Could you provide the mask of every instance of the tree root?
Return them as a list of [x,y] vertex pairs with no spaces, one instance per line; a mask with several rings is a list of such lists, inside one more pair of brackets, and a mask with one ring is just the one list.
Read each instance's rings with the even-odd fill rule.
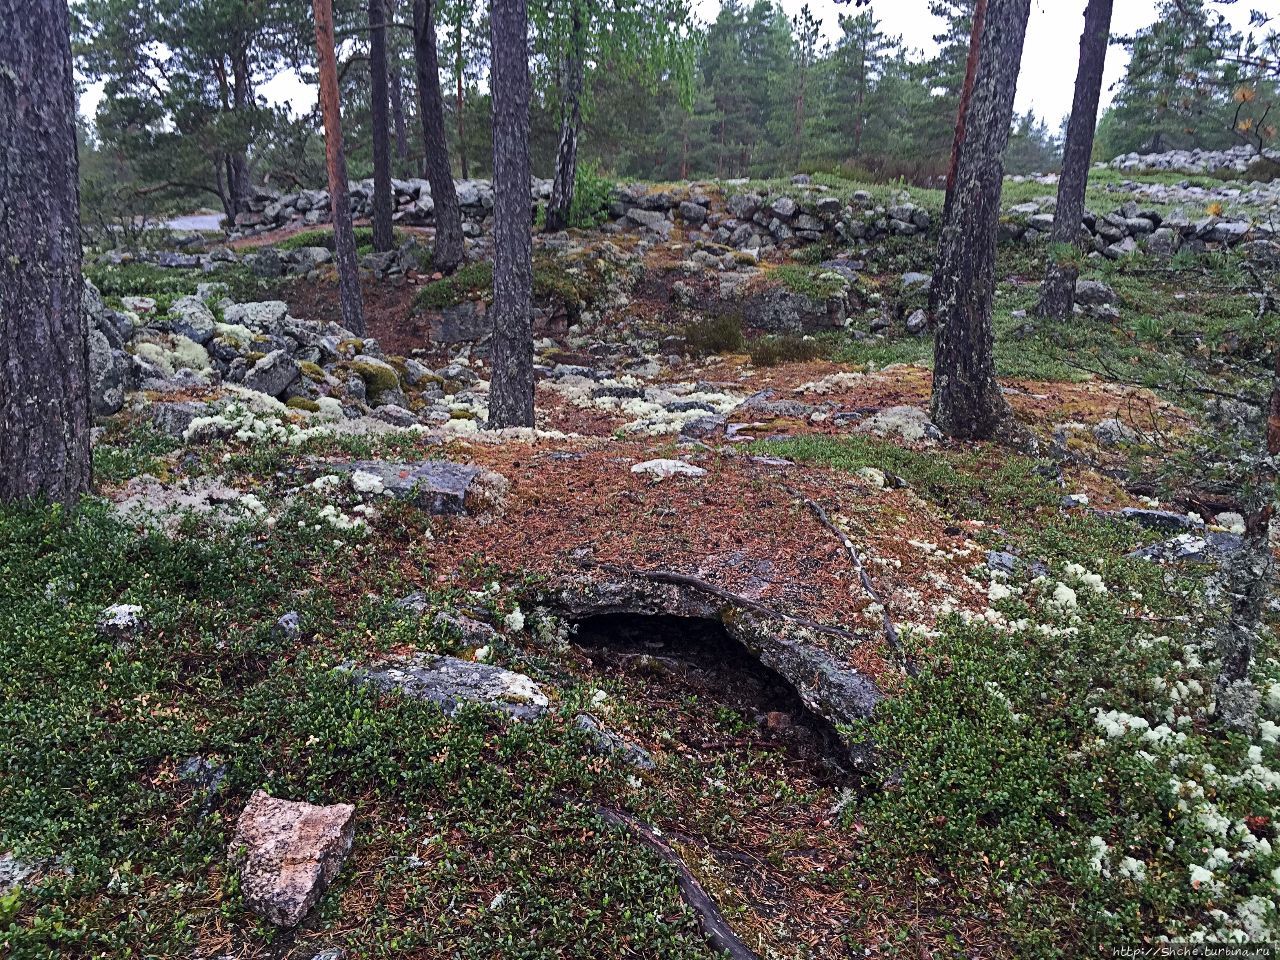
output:
[[657,853],[662,860],[674,867],[677,873],[677,884],[683,899],[697,917],[699,925],[705,937],[714,947],[734,960],[760,960],[759,955],[752,951],[731,929],[714,901],[693,875],[684,861],[653,827],[623,812],[607,807],[597,807],[595,813],[609,823],[625,830]]
[[849,557],[865,591],[872,600],[881,607],[884,633],[886,643],[899,659],[904,670],[911,676],[918,676],[918,670],[907,656],[897,629],[884,602],[862,562],[858,550],[846,533],[838,528],[832,521],[823,507],[791,487],[783,485],[787,491],[806,505],[824,527],[839,539]]

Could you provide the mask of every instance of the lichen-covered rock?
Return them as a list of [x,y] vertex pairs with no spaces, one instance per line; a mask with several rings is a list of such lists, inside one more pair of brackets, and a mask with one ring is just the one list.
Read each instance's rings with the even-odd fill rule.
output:
[[283,350],[275,350],[260,359],[246,372],[243,383],[244,386],[273,397],[278,397],[300,377],[300,370],[296,361]]
[[1093,307],[1105,305],[1115,305],[1118,301],[1117,294],[1111,287],[1100,281],[1082,278],[1076,280],[1075,289],[1075,302],[1085,307]]
[[287,315],[288,307],[284,301],[263,301],[255,302],[228,305],[223,312],[226,324],[242,326],[250,329],[269,332],[275,329]]
[[634,474],[649,476],[657,480],[661,480],[675,476],[700,477],[706,475],[706,470],[683,461],[671,459],[655,459],[631,465],[630,472]]
[[920,408],[909,406],[893,406],[880,411],[858,424],[855,428],[856,432],[873,434],[880,437],[897,436],[908,442],[921,442],[930,443],[941,438],[940,430],[931,421],[928,412]]
[[452,715],[464,706],[475,704],[488,706],[519,720],[533,720],[545,714],[550,701],[534,681],[522,674],[491,665],[431,654],[420,653],[392,659],[366,668],[343,667],[361,682],[369,683],[383,690],[397,690],[407,697],[438,703],[447,715]]
[[593,715],[583,713],[574,718],[574,726],[585,734],[594,751],[602,755],[615,757],[627,764],[643,770],[652,770],[656,768],[656,764],[651,754],[642,747],[629,741],[604,727]]
[[837,296],[822,300],[781,287],[771,287],[748,295],[743,305],[743,319],[747,326],[772,333],[801,333],[838,327],[849,312],[848,296]]
[[101,636],[117,641],[130,640],[146,628],[146,622],[143,616],[143,607],[132,604],[114,604],[101,611],[97,623],[98,632]]
[[437,460],[414,463],[400,463],[384,461],[364,461],[326,465],[329,470],[362,474],[369,492],[383,493],[410,502],[433,514],[450,515],[473,514],[493,511],[501,506],[508,486],[506,479],[495,473],[480,467]]
[[212,313],[203,301],[193,296],[184,296],[175,301],[170,308],[171,326],[174,332],[182,335],[202,345],[207,344],[215,335],[216,322]]
[[129,381],[131,367],[128,355],[118,349],[114,349],[104,332],[96,327],[91,327],[88,334],[88,368],[91,410],[94,415],[104,416],[116,413],[123,407],[125,394]]
[[350,851],[354,834],[354,807],[348,803],[323,806],[274,798],[258,789],[240,816],[228,854],[240,874],[242,895],[248,908],[275,926],[294,928],[307,914],[339,872]]

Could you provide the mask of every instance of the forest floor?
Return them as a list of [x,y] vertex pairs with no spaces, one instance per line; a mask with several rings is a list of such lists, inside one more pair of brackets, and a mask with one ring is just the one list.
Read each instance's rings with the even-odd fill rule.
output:
[[[77,511],[8,508],[0,518],[0,854],[0,948],[10,956],[298,958],[431,957],[715,957],[667,862],[600,813],[613,810],[658,828],[749,949],[766,958],[1075,956],[1162,939],[1266,939],[1277,931],[1280,662],[1269,634],[1257,659],[1264,719],[1257,736],[1225,735],[1213,724],[1210,546],[1181,564],[1132,555],[1174,537],[1234,537],[1231,497],[1210,495],[1197,444],[1206,422],[1201,398],[1172,388],[1194,370],[1230,387],[1229,363],[1275,338],[1275,314],[1259,318],[1249,279],[1230,255],[1088,262],[1084,273],[1116,291],[1116,316],[1029,323],[1045,250],[1001,246],[997,303],[998,363],[1020,430],[1002,443],[945,441],[927,425],[932,340],[895,329],[883,338],[824,331],[804,344],[758,336],[694,355],[628,350],[673,334],[694,341],[716,321],[677,241],[641,251],[631,292],[563,334],[541,330],[541,362],[601,370],[539,382],[537,433],[495,441],[476,430],[314,436],[299,444],[235,438],[200,444],[161,434],[133,409],[106,421],[94,447],[98,492]],[[296,931],[275,930],[251,914],[225,854],[240,811],[256,788],[282,798],[356,805],[354,850],[330,889]],[[336,667],[424,651],[493,663],[532,677],[551,702],[544,717],[520,723],[477,705],[446,716],[437,705],[360,685]],[[732,638],[744,611],[794,625],[814,654],[874,683],[884,699],[868,718],[835,718]],[[443,461],[486,468],[507,481],[469,514],[444,517],[412,503],[324,485],[334,463]],[[651,575],[684,578],[717,612],[708,620],[576,617],[557,597]],[[372,332],[387,353],[447,363],[457,349],[432,339],[439,317],[413,307],[430,275],[364,285]],[[193,515],[159,528],[120,511],[141,480],[220,484],[259,505],[228,523]],[[911,307],[901,274],[930,268],[931,244],[899,238],[867,252],[860,290]],[[305,319],[336,318],[333,281],[258,284]],[[577,720],[587,713],[653,761],[597,750]],[[724,419],[702,434],[663,426],[681,402]],[[141,621],[125,635],[102,628],[104,607],[135,604]],[[654,460],[679,461],[688,471],[663,478],[631,469]],[[627,404],[634,389],[667,394],[662,412]],[[485,623],[482,642],[439,612]],[[673,303],[676,280],[696,287],[690,304]]]

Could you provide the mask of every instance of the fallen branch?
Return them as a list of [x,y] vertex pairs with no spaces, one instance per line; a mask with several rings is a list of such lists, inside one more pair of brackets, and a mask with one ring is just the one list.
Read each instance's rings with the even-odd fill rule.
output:
[[863,564],[858,550],[847,534],[834,524],[823,507],[798,491],[784,484],[784,488],[793,496],[803,501],[824,527],[839,539],[848,555],[864,589],[874,602],[880,606],[882,612],[883,630],[886,642],[899,659],[905,671],[912,676],[918,675],[918,670],[907,656],[897,629],[885,604]]
[[815,632],[836,636],[858,643],[863,642],[864,638],[844,629],[828,626],[806,618],[784,613],[759,602],[732,592],[697,577],[666,570],[648,570],[630,567],[622,567],[610,564],[598,564],[599,569],[625,576],[635,576],[659,582],[688,587],[741,607],[753,610],[764,616],[791,622]]
[[760,960],[759,956],[748,947],[731,929],[711,897],[696,879],[684,861],[653,827],[617,810],[606,807],[597,807],[596,812],[602,819],[629,832],[657,853],[662,860],[674,867],[677,873],[677,884],[683,899],[696,915],[703,934],[714,947],[734,960]]

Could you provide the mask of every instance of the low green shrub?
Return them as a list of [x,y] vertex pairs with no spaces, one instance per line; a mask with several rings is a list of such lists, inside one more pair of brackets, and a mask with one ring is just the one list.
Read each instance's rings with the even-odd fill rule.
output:
[[745,341],[740,317],[729,314],[704,318],[685,325],[683,335],[691,353],[702,356],[742,351]]

